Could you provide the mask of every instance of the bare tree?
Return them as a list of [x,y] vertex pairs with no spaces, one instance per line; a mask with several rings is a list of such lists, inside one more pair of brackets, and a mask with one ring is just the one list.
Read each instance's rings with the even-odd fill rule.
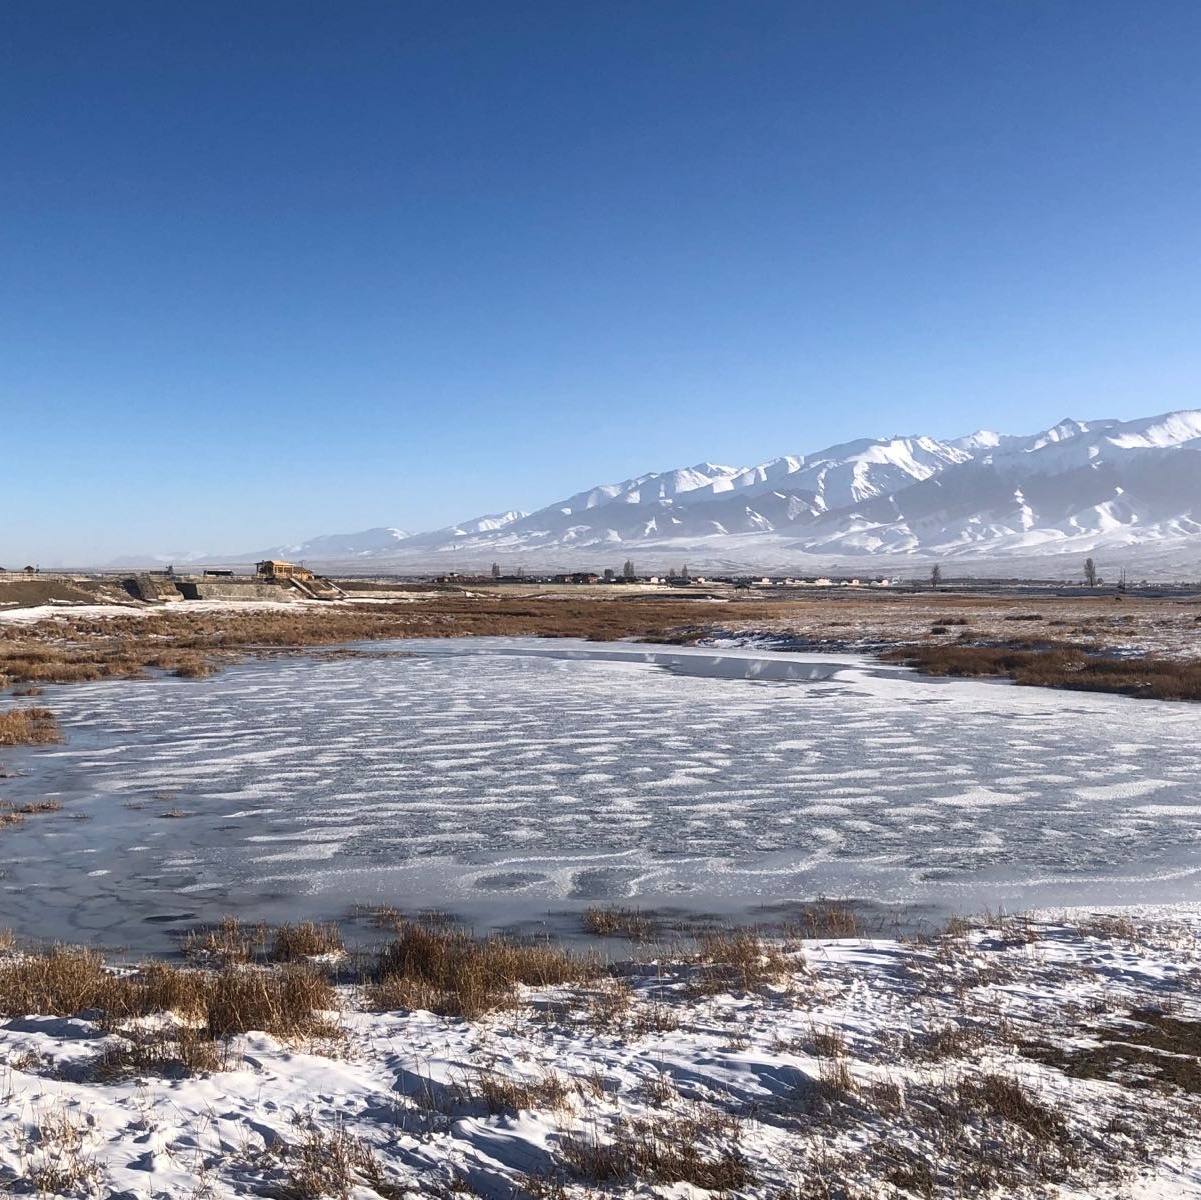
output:
[[632,559],[627,559],[624,564],[623,569],[623,577],[628,581],[633,581],[635,578],[635,568]]
[[500,579],[501,575],[501,569],[498,562],[493,562],[491,565],[491,575],[494,580]]
[[1084,575],[1087,585],[1091,588],[1095,587],[1098,581],[1096,564],[1091,556],[1085,560],[1084,567]]
[[931,585],[933,589],[937,589],[942,582],[942,573],[940,565],[936,564],[932,567],[930,575]]

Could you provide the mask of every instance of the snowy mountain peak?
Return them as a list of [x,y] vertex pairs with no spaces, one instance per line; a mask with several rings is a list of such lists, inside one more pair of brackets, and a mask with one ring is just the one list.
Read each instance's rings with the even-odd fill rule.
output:
[[482,516],[459,524],[453,527],[450,532],[455,536],[463,536],[480,533],[493,532],[503,529],[527,516],[526,512],[519,510],[511,510],[503,513]]
[[864,438],[803,455],[785,455],[754,466],[734,467],[708,461],[589,488],[531,513],[513,509],[475,518],[430,533],[412,534],[390,527],[319,538],[258,553],[327,564],[367,562],[396,570],[484,570],[495,560],[529,567],[604,567],[615,554],[655,567],[676,560],[707,569],[796,569],[806,561],[925,558],[1006,561],[1050,554],[1083,556],[1118,547],[1127,566],[1138,547],[1175,555],[1195,575],[1201,574],[1201,412],[1200,408],[1127,421],[1066,419],[1034,435],[1011,435],[985,429],[947,442],[927,435]]
[[413,535],[405,531],[394,527],[380,527],[356,533],[325,535],[303,542],[276,546],[257,553],[254,557],[261,559],[278,558],[296,561],[378,556],[392,550]]
[[1201,410],[1190,410],[1165,414],[1142,421],[1128,422],[1110,432],[1109,439],[1114,445],[1124,449],[1139,448],[1165,448],[1179,445],[1201,438]]
[[981,429],[973,433],[953,440],[948,445],[971,454],[981,451],[994,449],[1000,446],[1003,440],[1001,435],[993,431]]

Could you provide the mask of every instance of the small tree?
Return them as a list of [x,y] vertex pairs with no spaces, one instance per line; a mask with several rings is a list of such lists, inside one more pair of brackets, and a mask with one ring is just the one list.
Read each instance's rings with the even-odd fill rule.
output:
[[632,559],[627,559],[623,566],[623,577],[628,581],[633,581],[635,578],[635,568]]
[[937,589],[942,582],[942,573],[940,565],[936,564],[932,567],[930,574],[931,584],[933,589]]
[[493,562],[491,565],[491,575],[494,580],[498,580],[501,576],[501,570],[498,562]]
[[1095,587],[1098,581],[1096,564],[1091,556],[1085,560],[1084,567],[1084,575],[1087,585],[1091,588]]

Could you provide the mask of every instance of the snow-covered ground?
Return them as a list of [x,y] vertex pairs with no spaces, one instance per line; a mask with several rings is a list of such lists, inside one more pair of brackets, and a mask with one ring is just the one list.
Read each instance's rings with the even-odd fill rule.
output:
[[761,906],[825,895],[950,910],[1201,899],[1201,759],[1195,706],[975,682],[929,680],[855,656],[779,654],[754,650],[599,645],[568,641],[469,639],[371,645],[358,658],[323,654],[242,664],[205,680],[109,681],[46,690],[69,738],[64,746],[5,754],[4,763],[28,774],[4,782],[3,795],[14,802],[54,795],[63,809],[27,821],[0,840],[2,920],[23,935],[161,951],[192,926],[235,910],[271,921],[343,918],[357,903],[450,908],[482,926],[538,922],[597,902],[745,913]]
[[236,615],[241,612],[270,611],[294,611],[299,607],[324,609],[337,602],[308,599],[298,596],[288,600],[205,600],[179,601],[162,604],[93,604],[62,602],[6,608],[0,607],[0,624],[32,625],[45,620],[59,620],[66,624],[81,618],[106,618],[138,616],[160,616],[164,614],[214,612]]
[[344,1039],[323,1047],[288,1045],[262,1033],[234,1039],[226,1070],[188,1077],[144,1073],[105,1082],[95,1061],[123,1039],[84,1013],[72,1018],[26,1016],[0,1024],[0,1182],[28,1191],[40,1179],[50,1193],[129,1198],[231,1197],[236,1195],[394,1197],[701,1197],[723,1177],[722,1195],[747,1198],[973,1196],[1138,1197],[1161,1200],[1201,1196],[1197,1047],[1190,1058],[1171,1047],[1200,1031],[1198,924],[1183,914],[1172,920],[1061,918],[1040,926],[1014,921],[916,943],[866,939],[798,942],[749,985],[705,986],[707,968],[650,950],[588,986],[523,990],[516,1005],[471,1021],[414,1011],[366,1012],[357,987],[342,988]]

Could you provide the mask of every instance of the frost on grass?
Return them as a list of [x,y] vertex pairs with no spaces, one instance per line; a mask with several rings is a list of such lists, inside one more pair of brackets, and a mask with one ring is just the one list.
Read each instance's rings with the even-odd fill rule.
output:
[[[0,1089],[0,1188],[78,1195],[357,1197],[717,1195],[782,1200],[936,1197],[1201,1196],[1201,996],[1201,947],[1197,924],[1104,917],[1068,923],[993,919],[910,942],[853,937],[771,941],[747,930],[708,935],[692,946],[607,965],[553,948],[472,938],[449,927],[397,927],[394,941],[350,983],[332,986],[312,964],[266,963],[273,940],[238,962],[246,931],[227,924],[204,967],[110,969],[95,956],[67,950],[33,956],[8,946],[0,963]],[[336,1019],[340,1037],[311,1036]],[[322,954],[307,931],[299,942]]]

